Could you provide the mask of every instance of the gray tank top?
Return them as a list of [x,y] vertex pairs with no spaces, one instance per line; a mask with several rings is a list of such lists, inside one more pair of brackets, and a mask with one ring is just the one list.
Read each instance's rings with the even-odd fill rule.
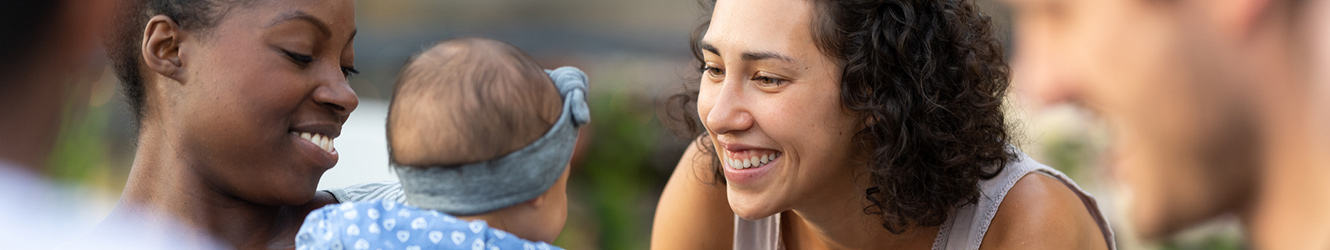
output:
[[[1076,193],[1095,219],[1108,245],[1108,249],[1116,249],[1113,233],[1106,219],[1099,209],[1095,199],[1062,173],[1035,161],[1018,150],[1018,161],[1011,163],[996,177],[978,182],[982,193],[977,204],[968,205],[955,211],[940,227],[931,249],[937,250],[952,249],[974,250],[979,248],[986,232],[1004,197],[1014,184],[1027,174],[1034,173],[1044,174],[1061,181]],[[751,250],[781,250],[785,249],[780,237],[780,213],[754,221],[745,220],[735,216],[734,249]]]

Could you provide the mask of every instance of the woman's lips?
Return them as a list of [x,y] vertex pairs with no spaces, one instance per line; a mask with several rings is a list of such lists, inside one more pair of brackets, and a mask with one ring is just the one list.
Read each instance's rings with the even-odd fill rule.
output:
[[724,170],[723,172],[728,182],[732,184],[745,184],[752,183],[766,175],[770,171],[772,166],[776,165],[783,155],[781,152],[772,150],[743,150],[739,151],[725,151],[721,158]]
[[298,141],[299,146],[314,163],[325,168],[330,168],[334,166],[338,160],[338,154],[334,146],[333,137],[328,136],[320,133],[304,132],[299,132],[293,131],[289,134]]

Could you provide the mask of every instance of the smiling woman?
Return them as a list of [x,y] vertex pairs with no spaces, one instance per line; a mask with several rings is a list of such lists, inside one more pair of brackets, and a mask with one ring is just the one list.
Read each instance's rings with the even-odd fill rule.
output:
[[112,219],[126,219],[148,214],[160,215],[198,229],[235,248],[292,248],[296,230],[308,211],[333,201],[327,195],[316,195],[315,188],[322,173],[335,165],[338,155],[333,144],[349,114],[359,103],[346,78],[355,71],[352,44],[355,33],[353,1],[300,0],[296,1],[229,0],[146,0],[134,2],[108,47],[139,126],[138,148],[127,185]]
[[698,28],[692,41],[701,76],[696,85],[688,84],[688,91],[672,97],[679,124],[698,139],[681,160],[662,195],[653,228],[653,249],[882,249],[1113,249],[1112,235],[1093,200],[1064,175],[1029,158],[1012,146],[1002,108],[1008,81],[1008,67],[988,19],[968,0],[823,1],[817,0],[723,0],[706,3],[713,10],[709,20]]

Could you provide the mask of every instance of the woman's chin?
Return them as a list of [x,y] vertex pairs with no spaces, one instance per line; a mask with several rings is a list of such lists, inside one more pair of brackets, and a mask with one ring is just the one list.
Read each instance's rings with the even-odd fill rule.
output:
[[739,194],[735,194],[734,191],[729,192],[728,199],[731,209],[737,216],[746,220],[757,220],[765,218],[780,212],[782,210],[774,209],[768,204],[763,202],[761,198]]

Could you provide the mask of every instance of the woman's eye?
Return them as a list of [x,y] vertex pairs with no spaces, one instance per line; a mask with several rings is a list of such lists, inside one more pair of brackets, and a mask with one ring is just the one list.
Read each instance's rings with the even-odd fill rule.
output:
[[302,65],[311,63],[314,59],[312,56],[300,54],[288,51],[283,51],[286,55],[296,62],[302,64]]
[[703,71],[709,76],[714,77],[718,77],[716,78],[723,76],[725,72],[721,69],[716,67],[707,66],[703,66]]
[[342,67],[342,73],[343,73],[345,77],[349,78],[351,75],[355,75],[360,73],[358,70],[353,67]]
[[764,85],[777,86],[786,83],[786,80],[769,77],[763,76],[759,76],[752,79]]

